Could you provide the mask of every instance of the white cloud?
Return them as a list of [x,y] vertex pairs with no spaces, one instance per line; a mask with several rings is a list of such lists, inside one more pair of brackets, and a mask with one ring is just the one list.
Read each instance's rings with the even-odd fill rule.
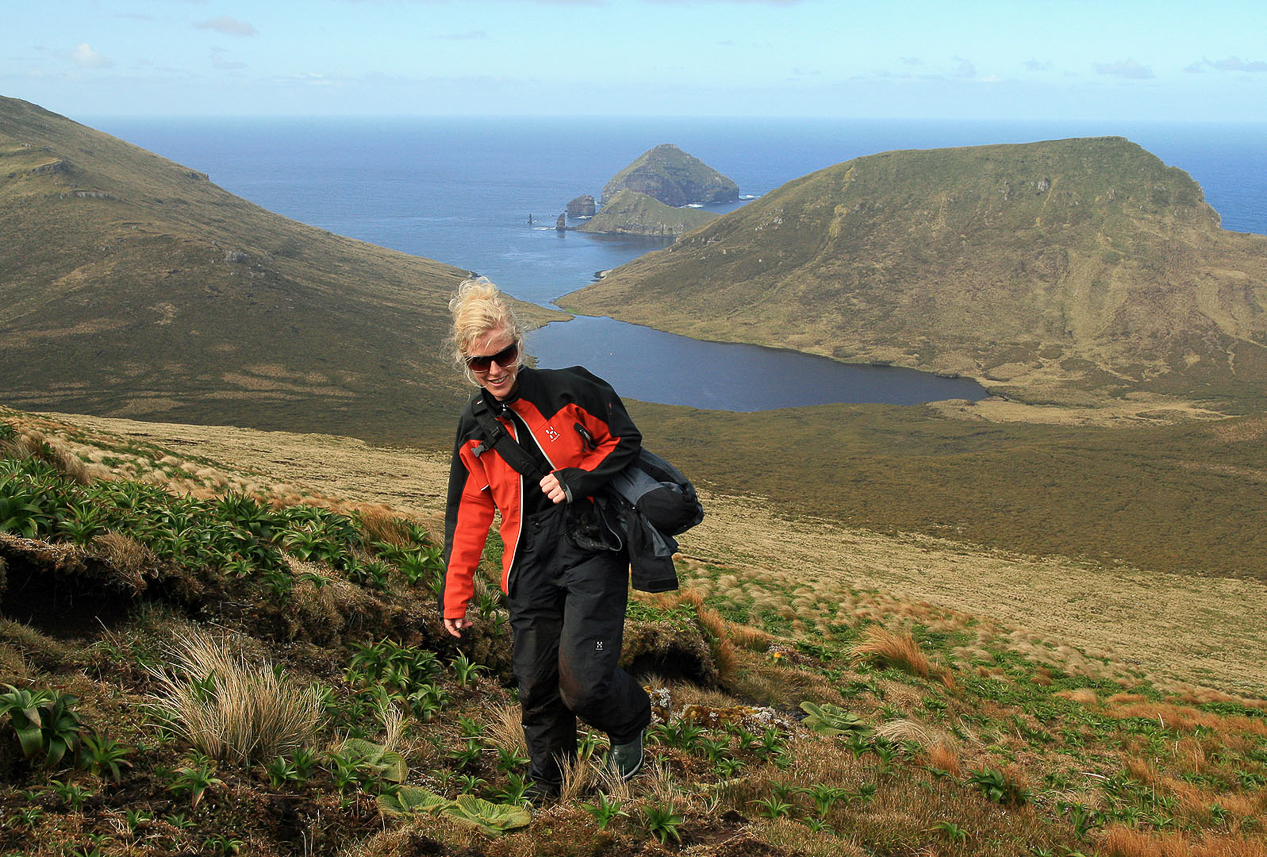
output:
[[1153,79],[1155,76],[1151,68],[1140,64],[1133,57],[1128,59],[1110,63],[1096,63],[1093,67],[1096,73],[1104,75],[1115,76],[1130,79]]
[[1204,59],[1185,68],[1189,72],[1201,72],[1207,69],[1212,69],[1218,71],[1223,71],[1256,73],[1267,72],[1267,61],[1247,61],[1235,56],[1231,56],[1221,60],[1212,61]]
[[72,52],[71,56],[76,65],[82,68],[108,68],[114,65],[112,60],[95,51],[87,42],[78,45]]
[[1053,70],[1053,63],[1050,61],[1042,61],[1035,59],[1031,59],[1024,62],[1024,67],[1029,71],[1035,72],[1048,71]]
[[211,30],[229,35],[240,36],[253,36],[257,34],[256,28],[250,23],[236,19],[226,15],[220,16],[197,23],[193,26],[199,29]]

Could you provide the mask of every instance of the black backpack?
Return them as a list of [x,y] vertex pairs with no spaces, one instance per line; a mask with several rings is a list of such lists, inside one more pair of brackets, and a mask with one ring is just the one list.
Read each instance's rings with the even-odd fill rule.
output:
[[[665,536],[676,536],[699,524],[704,519],[704,510],[693,485],[681,471],[642,446],[638,457],[611,480],[608,487],[641,514]],[[474,414],[485,434],[485,439],[474,449],[477,456],[490,449],[495,449],[510,466],[520,473],[533,479],[540,479],[544,474],[536,461],[514,439],[493,416],[484,398],[478,395],[473,404]],[[581,423],[573,426],[592,447],[593,439]]]

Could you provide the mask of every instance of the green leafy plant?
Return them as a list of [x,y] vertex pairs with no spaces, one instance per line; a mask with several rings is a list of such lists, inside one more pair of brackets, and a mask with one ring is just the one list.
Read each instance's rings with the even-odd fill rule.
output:
[[578,759],[587,760],[593,757],[600,747],[604,745],[604,740],[600,733],[594,730],[585,730],[582,736],[578,739],[577,746]]
[[18,816],[19,821],[29,827],[35,827],[46,814],[44,809],[38,806],[30,806],[19,811]]
[[516,747],[512,746],[504,746],[497,748],[497,759],[496,766],[498,770],[509,773],[520,767],[529,763],[530,759],[521,755]]
[[460,793],[464,795],[474,794],[481,790],[486,784],[486,780],[474,774],[459,774],[453,779]]
[[703,751],[709,762],[715,764],[725,757],[730,748],[730,741],[728,737],[704,737],[699,740],[698,745],[699,749]]
[[623,810],[620,800],[610,798],[605,793],[599,792],[595,803],[583,804],[582,808],[594,818],[600,829],[605,829],[616,817],[628,817],[628,813]]
[[525,800],[531,785],[521,774],[512,773],[507,776],[507,785],[493,794],[497,802],[514,805],[521,805]]
[[677,842],[681,842],[680,827],[685,821],[684,816],[671,804],[654,803],[641,808],[642,819],[647,832],[656,837],[665,846],[670,838]]
[[850,794],[847,789],[820,784],[801,788],[797,791],[810,797],[815,806],[816,812],[820,815],[826,815],[837,801],[847,798]]
[[947,820],[943,820],[934,823],[929,831],[939,835],[947,841],[952,843],[959,844],[965,843],[968,838],[968,832],[955,823]]
[[460,767],[469,766],[479,759],[483,753],[484,749],[478,740],[467,740],[463,746],[448,753],[449,758],[453,759]]
[[93,793],[75,783],[51,780],[49,784],[51,791],[66,805],[73,811],[78,812],[87,800],[93,797]]
[[419,787],[405,786],[388,795],[379,795],[377,804],[383,812],[390,815],[418,812],[442,813],[462,823],[474,826],[490,836],[497,836],[518,828],[525,827],[531,822],[531,815],[522,806],[493,803],[471,795],[462,795],[452,801]]
[[341,749],[341,755],[355,766],[368,772],[375,778],[395,783],[402,783],[407,775],[407,766],[403,757],[381,745],[361,739],[351,738],[345,741]]
[[131,767],[131,763],[125,760],[129,749],[106,735],[89,734],[82,739],[82,755],[89,770],[103,778],[108,775],[117,782],[121,779],[123,767]]
[[6,713],[17,733],[21,749],[28,759],[41,754],[43,763],[50,767],[59,763],[69,752],[74,753],[81,744],[81,725],[74,707],[79,700],[73,695],[47,690],[30,691],[7,685],[8,692],[0,695],[0,712]]
[[793,804],[776,796],[765,799],[758,799],[750,801],[758,807],[758,814],[764,817],[772,819],[790,816],[795,808]]
[[1029,797],[1028,792],[1011,781],[1002,773],[996,769],[990,768],[985,769],[969,771],[968,782],[980,789],[984,796],[992,802],[1010,804],[1022,804],[1028,801]]
[[467,687],[474,682],[479,672],[487,672],[488,668],[484,665],[473,662],[463,653],[459,653],[451,663],[458,684],[462,687]]
[[209,850],[223,854],[238,854],[245,842],[228,834],[213,834],[204,839],[204,844]]
[[223,781],[215,776],[216,770],[215,763],[203,754],[195,754],[186,764],[174,771],[167,789],[173,794],[179,796],[189,795],[191,802],[191,808],[196,809],[207,791],[214,786],[223,785]]
[[668,723],[656,724],[648,730],[648,739],[668,747],[690,751],[694,750],[704,733],[704,728],[690,720],[680,718]]
[[1073,826],[1076,834],[1080,838],[1084,838],[1089,831],[1104,824],[1101,814],[1095,809],[1076,802],[1062,802],[1058,804],[1060,810],[1066,815]]
[[303,782],[292,760],[279,755],[265,766],[265,771],[272,785],[276,787],[280,787]]
[[851,734],[870,734],[871,728],[856,714],[829,703],[818,704],[808,701],[803,701],[800,706],[807,716],[802,722],[809,728],[820,734],[831,736]]

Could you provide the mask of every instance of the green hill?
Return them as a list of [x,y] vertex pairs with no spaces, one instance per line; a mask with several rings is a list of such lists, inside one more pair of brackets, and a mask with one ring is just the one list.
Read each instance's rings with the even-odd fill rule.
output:
[[632,235],[654,237],[675,237],[705,224],[717,218],[718,214],[700,209],[670,207],[645,194],[623,188],[603,204],[602,208],[595,216],[579,227],[578,231],[590,233]]
[[738,196],[738,187],[735,182],[672,144],[662,144],[644,153],[610,180],[604,187],[601,198],[605,206],[621,190],[627,189],[646,194],[666,205],[676,207],[692,204],[707,204],[734,201]]
[[446,354],[447,296],[468,272],[328,233],[273,214],[214,185],[206,176],[22,101],[0,98],[0,344],[0,367],[5,401],[14,406],[179,421],[410,438],[425,430],[447,435],[462,388]]
[[669,247],[626,264],[603,281],[562,299],[567,309],[613,317],[693,336],[785,346],[849,361],[883,362],[979,377],[998,389],[1033,398],[1079,398],[1089,391],[1148,389],[1162,393],[1259,396],[1267,379],[1267,237],[1225,232],[1193,179],[1121,137],[922,151],[899,151],[858,158],[795,180]]

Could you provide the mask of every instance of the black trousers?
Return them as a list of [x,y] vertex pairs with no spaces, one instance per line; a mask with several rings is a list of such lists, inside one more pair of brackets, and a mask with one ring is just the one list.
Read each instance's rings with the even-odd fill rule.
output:
[[564,504],[528,517],[523,524],[518,555],[511,576],[508,603],[513,636],[513,666],[518,683],[523,725],[531,762],[530,779],[545,786],[557,786],[561,780],[560,762],[570,762],[577,755],[577,717],[607,734],[613,743],[632,742],[651,721],[649,695],[629,674],[618,668],[628,593],[628,560],[625,551],[590,551],[577,548],[566,535]]

